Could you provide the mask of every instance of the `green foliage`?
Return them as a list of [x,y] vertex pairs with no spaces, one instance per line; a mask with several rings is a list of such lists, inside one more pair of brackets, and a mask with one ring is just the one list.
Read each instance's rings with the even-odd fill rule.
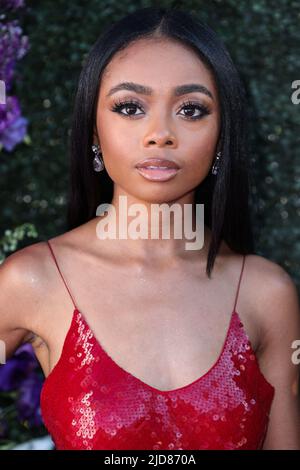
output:
[[26,238],[34,238],[39,237],[34,225],[29,223],[25,223],[18,227],[17,227],[12,230],[8,229],[5,230],[4,235],[0,240],[0,265],[7,255],[15,251],[19,248],[20,241],[28,240]]

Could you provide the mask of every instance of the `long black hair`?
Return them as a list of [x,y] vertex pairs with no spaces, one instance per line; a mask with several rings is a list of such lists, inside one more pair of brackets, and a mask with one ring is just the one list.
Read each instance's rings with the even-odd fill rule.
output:
[[111,202],[113,194],[113,182],[105,170],[100,173],[95,173],[92,164],[93,131],[96,126],[96,111],[101,77],[107,64],[117,52],[125,48],[133,41],[143,38],[159,37],[176,40],[192,48],[213,74],[218,90],[221,112],[221,125],[218,149],[222,152],[218,174],[214,175],[210,172],[195,190],[195,203],[204,203],[204,222],[211,230],[212,236],[207,259],[206,274],[210,277],[222,238],[236,253],[245,254],[253,252],[253,238],[249,199],[249,161],[246,125],[246,93],[238,72],[225,46],[212,29],[206,24],[182,9],[170,8],[148,7],[139,9],[107,27],[95,43],[86,59],[80,75],[75,101],[71,132],[70,159],[71,168],[68,207],[68,229],[74,228],[94,218],[99,204]]

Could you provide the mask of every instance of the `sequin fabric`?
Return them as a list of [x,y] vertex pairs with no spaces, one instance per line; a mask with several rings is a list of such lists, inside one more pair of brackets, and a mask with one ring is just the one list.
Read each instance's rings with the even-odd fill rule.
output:
[[75,307],[70,327],[67,334],[60,359],[44,383],[41,394],[41,409],[44,422],[58,450],[124,450],[180,450],[217,449],[222,450],[249,449],[253,450],[262,448],[268,426],[269,414],[275,390],[260,371],[257,359],[238,313],[233,310],[222,351],[214,365],[202,376],[189,385],[171,391],[161,391],[143,382],[119,366],[106,352],[98,342],[81,312]]
[[245,261],[244,255],[233,309],[221,353],[212,367],[203,375],[188,385],[170,391],[161,391],[145,383],[118,365],[106,352],[94,335],[85,317],[79,309],[65,280],[48,239],[49,249],[74,306],[72,320],[66,336],[60,358],[43,385],[41,393],[41,410],[44,422],[58,450],[211,450],[262,449],[267,430],[270,412],[275,390],[261,372],[257,358],[236,308]]

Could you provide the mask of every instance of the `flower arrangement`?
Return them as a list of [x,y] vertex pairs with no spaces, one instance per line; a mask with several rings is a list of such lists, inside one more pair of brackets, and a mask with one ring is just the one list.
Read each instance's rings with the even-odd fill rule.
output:
[[[27,343],[20,346],[11,358],[0,364],[0,449],[11,449],[21,442],[27,441],[33,437],[39,437],[45,435],[40,409],[40,393],[43,381],[43,376],[31,345]],[[13,14],[16,9],[24,7],[24,0],[0,0],[0,128],[0,150],[13,151],[17,144],[29,139],[27,132],[28,120],[22,116],[19,100],[12,93],[17,62],[24,57],[29,48],[28,39],[24,34],[17,20],[7,20],[7,16]],[[6,230],[4,236],[0,240],[0,264],[4,261],[6,255],[16,250],[18,243],[27,237],[38,237],[33,224],[26,223],[12,230]]]
[[[24,35],[20,26],[17,20],[6,21],[6,15],[4,12],[0,17],[0,78],[4,95],[4,104],[0,99],[0,152],[3,148],[7,151],[11,152],[17,144],[29,140],[27,133],[28,120],[22,116],[19,101],[17,97],[10,94],[12,90],[15,73],[16,64],[27,52],[29,48],[28,37]],[[0,0],[0,11],[7,12],[11,10],[13,11],[24,6],[24,0]]]

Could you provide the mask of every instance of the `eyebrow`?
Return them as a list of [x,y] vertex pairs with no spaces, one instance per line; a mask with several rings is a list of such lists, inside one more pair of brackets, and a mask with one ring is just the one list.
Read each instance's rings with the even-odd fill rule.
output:
[[[106,97],[108,97],[120,90],[124,90],[133,91],[139,94],[149,95],[149,96],[153,94],[153,89],[150,87],[135,83],[131,82],[121,82],[115,86],[110,89]],[[173,92],[174,96],[179,96],[193,92],[199,92],[204,94],[208,96],[212,99],[214,99],[212,93],[203,85],[195,83],[191,83],[189,84],[184,84],[173,88]]]

